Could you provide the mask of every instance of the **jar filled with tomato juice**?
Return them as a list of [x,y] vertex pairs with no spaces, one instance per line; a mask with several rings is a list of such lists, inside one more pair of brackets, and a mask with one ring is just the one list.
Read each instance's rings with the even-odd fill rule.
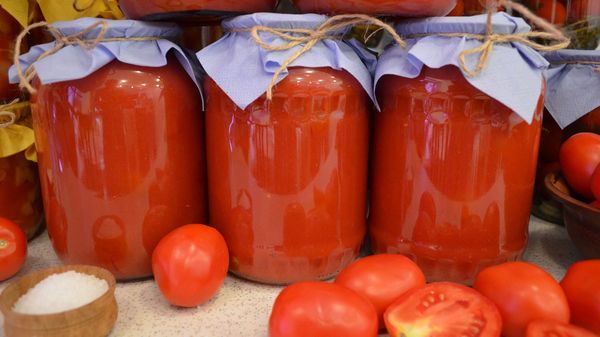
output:
[[[248,30],[255,26],[264,26],[277,29],[317,29],[328,17],[317,15],[254,14],[226,21],[223,26],[227,33],[224,38],[199,52],[197,56],[209,76],[205,81],[210,223],[224,235],[230,251],[230,270],[237,275],[260,282],[278,284],[330,278],[357,257],[366,231],[366,203],[369,95],[371,91],[371,75],[353,49],[340,39],[327,39],[317,42],[314,47],[294,61],[282,74],[273,90],[272,100],[268,100],[265,94],[276,70],[302,46],[290,50],[272,51],[264,49],[253,40]],[[267,45],[276,46],[286,41],[265,31],[259,35]]]
[[[55,251],[64,263],[98,265],[111,271],[121,280],[151,276],[151,255],[155,246],[162,237],[177,227],[191,223],[205,223],[207,216],[202,102],[191,65],[180,48],[168,39],[179,38],[180,31],[175,25],[85,18],[51,25],[65,36],[70,36],[68,45],[40,60],[40,54],[53,49],[54,43],[37,46],[19,59],[24,70],[33,64],[38,77],[34,82],[37,91],[32,97],[33,122],[48,231]],[[17,81],[18,77],[13,66],[10,79]]]
[[344,0],[292,0],[295,6],[303,13],[343,14],[348,14],[361,13],[371,15],[382,15],[391,16],[414,17],[441,16],[448,14],[457,4],[457,0],[422,0],[418,1],[410,0],[356,0],[352,1]]
[[41,192],[37,166],[35,162],[34,135],[31,124],[31,117],[28,101],[6,105],[1,108],[0,117],[0,217],[6,218],[19,225],[29,240],[39,233],[43,224],[43,218],[44,212],[42,202]]
[[273,11],[277,4],[277,0],[180,0],[176,1],[168,0],[119,0],[119,4],[128,18],[134,19],[149,18],[153,19],[172,18],[177,18],[181,19],[191,15],[198,15],[208,17],[216,17],[243,13],[266,12]]
[[[376,95],[382,111],[376,114],[371,153],[371,199],[369,226],[372,248],[377,253],[396,253],[408,255],[418,263],[429,280],[471,283],[479,270],[487,266],[520,258],[526,246],[541,125],[544,84],[543,70],[548,64],[534,49],[512,44],[495,44],[482,73],[468,76],[457,59],[461,51],[481,46],[481,42],[467,37],[436,36],[440,33],[485,34],[485,16],[456,18],[437,18],[409,21],[398,26],[398,32],[404,36],[424,36],[410,40],[407,52],[391,47],[380,58],[376,74]],[[509,34],[527,32],[530,28],[524,21],[499,12],[492,17],[494,34]],[[473,69],[478,58],[467,58],[466,68]]]

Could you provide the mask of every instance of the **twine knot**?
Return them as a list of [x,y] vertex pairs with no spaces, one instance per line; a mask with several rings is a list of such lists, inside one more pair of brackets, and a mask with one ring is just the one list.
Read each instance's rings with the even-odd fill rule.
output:
[[[493,0],[487,2],[487,12],[486,31],[485,35],[481,34],[463,33],[447,33],[425,34],[417,35],[416,37],[432,36],[455,37],[464,37],[484,41],[480,46],[470,49],[462,51],[459,55],[459,60],[460,66],[464,73],[471,77],[477,77],[485,68],[493,51],[493,48],[496,43],[505,43],[516,42],[530,47],[538,51],[548,52],[563,49],[569,46],[571,41],[561,31],[545,20],[532,13],[528,8],[521,4],[508,0]],[[545,30],[511,34],[494,34],[493,27],[492,17],[500,5],[518,12],[539,28]],[[479,55],[478,61],[474,69],[468,67],[466,58],[471,55]],[[554,42],[550,44],[543,44],[536,41],[536,39],[540,39]]]
[[[53,25],[46,22],[40,22],[32,24],[26,27],[17,37],[15,45],[14,59],[13,59],[16,71],[19,78],[19,88],[28,90],[30,94],[35,94],[37,90],[30,84],[37,74],[32,64],[36,62],[56,53],[68,45],[77,45],[84,49],[89,50],[93,49],[100,43],[105,42],[128,41],[149,41],[162,39],[162,37],[132,37],[122,38],[118,37],[112,38],[105,38],[106,34],[109,28],[107,20],[99,20],[93,24],[71,35],[64,35],[57,29]],[[43,53],[23,71],[19,57],[20,57],[23,40],[31,30],[45,27],[55,39],[55,45]],[[87,38],[86,35],[91,33],[99,27],[101,28],[94,38]]]
[[6,128],[10,126],[15,124],[18,121],[19,117],[15,112],[8,110],[14,106],[19,102],[19,98],[14,100],[6,104],[0,105],[0,128]]
[[[372,25],[379,27],[377,31],[382,30],[388,31],[400,47],[406,47],[406,44],[396,32],[393,27],[378,19],[366,15],[356,14],[340,15],[332,17],[327,20],[316,29],[298,29],[274,28],[263,26],[255,26],[249,29],[230,30],[233,32],[249,32],[254,41],[262,48],[269,51],[278,51],[289,50],[298,46],[302,46],[299,50],[283,62],[274,74],[266,92],[267,100],[272,100],[273,94],[273,89],[277,82],[281,73],[287,69],[291,64],[315,46],[320,41],[328,39],[333,39],[341,37],[340,31],[352,26],[361,24]],[[259,33],[269,33],[288,42],[280,45],[273,45],[264,41]]]

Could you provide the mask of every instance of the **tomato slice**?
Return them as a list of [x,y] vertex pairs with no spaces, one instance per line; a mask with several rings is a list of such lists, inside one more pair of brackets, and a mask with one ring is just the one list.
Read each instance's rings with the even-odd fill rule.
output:
[[537,320],[528,324],[526,333],[526,337],[597,337],[599,336],[583,328],[576,326],[551,320]]
[[499,337],[501,333],[501,317],[499,311],[493,303],[475,290],[458,284],[441,282],[427,285],[410,291],[404,294],[387,309],[384,316],[386,327],[391,337],[455,337],[459,336],[472,337]]

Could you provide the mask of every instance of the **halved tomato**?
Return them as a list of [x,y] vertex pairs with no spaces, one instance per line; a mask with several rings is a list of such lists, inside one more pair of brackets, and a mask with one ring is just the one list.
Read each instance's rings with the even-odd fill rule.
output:
[[537,320],[532,322],[527,326],[526,337],[598,337],[597,335],[583,328],[576,326],[551,320]]
[[391,337],[453,337],[457,336],[476,337],[499,337],[501,333],[501,317],[499,311],[493,303],[475,290],[458,284],[441,282],[431,284],[415,289],[404,294],[387,309],[384,316],[386,327]]

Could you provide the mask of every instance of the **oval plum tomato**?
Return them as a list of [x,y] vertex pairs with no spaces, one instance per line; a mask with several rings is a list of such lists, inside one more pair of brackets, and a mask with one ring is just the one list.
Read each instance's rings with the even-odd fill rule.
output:
[[279,294],[273,306],[269,324],[269,337],[330,337],[334,336],[353,337],[376,337],[378,330],[376,312],[372,304],[356,293],[339,285],[322,282],[300,282],[287,287]]
[[4,218],[0,218],[0,281],[5,280],[15,275],[22,267],[25,261],[27,254],[27,240],[24,232],[16,223]]
[[594,332],[600,335],[600,260],[594,260],[582,261],[574,264],[569,268],[565,276],[561,282],[561,285],[566,295],[571,311],[571,323],[578,325]]
[[591,179],[590,186],[592,193],[596,200],[600,200],[600,164],[595,170],[593,174]]
[[229,256],[227,246],[223,237],[216,229],[205,225],[192,224],[177,228],[161,239],[153,252],[152,259],[152,267],[156,283],[167,301],[173,305],[184,307],[195,307],[207,301],[216,294],[223,283],[227,273],[229,262]]
[[597,335],[583,328],[574,325],[566,324],[550,320],[536,320],[529,324],[526,331],[526,337],[598,337]]
[[502,316],[504,337],[525,337],[527,324],[538,319],[549,319],[568,324],[570,315],[567,299],[561,287],[553,277],[542,269],[532,264],[523,262],[511,262],[483,269],[476,277],[474,288],[496,304]]
[[351,264],[342,271],[335,280],[336,283],[356,292],[370,301],[374,306],[378,314],[380,330],[386,327],[383,319],[383,314],[389,305],[395,301],[399,296],[412,289],[424,286],[426,282],[425,276],[419,267],[411,260],[405,256],[393,254],[380,254],[366,257]]
[[582,196],[591,199],[593,196],[590,185],[592,176],[600,162],[600,135],[592,133],[578,133],[568,139],[561,147],[559,155],[561,167],[564,175],[570,187],[576,192]]
[[440,282],[442,283],[434,283],[409,291],[396,300],[385,312],[384,317],[387,329],[391,337],[428,337],[432,336],[447,337],[461,336],[476,337],[499,337],[501,332],[501,317],[499,312],[492,302],[473,289],[457,284]]

